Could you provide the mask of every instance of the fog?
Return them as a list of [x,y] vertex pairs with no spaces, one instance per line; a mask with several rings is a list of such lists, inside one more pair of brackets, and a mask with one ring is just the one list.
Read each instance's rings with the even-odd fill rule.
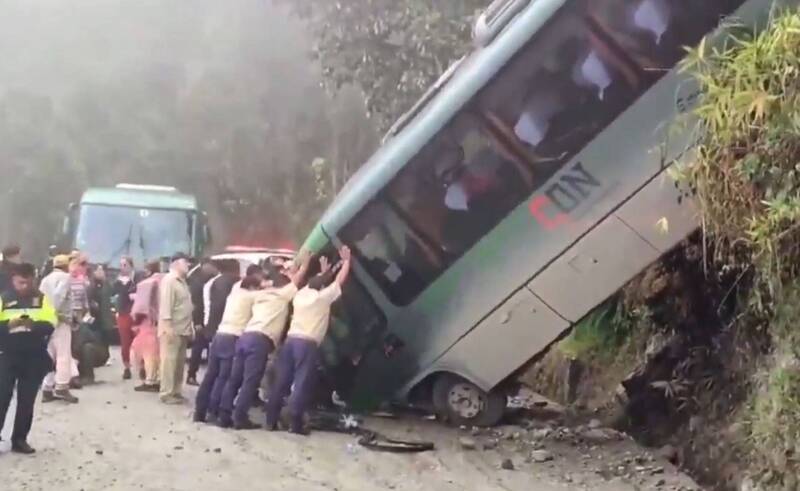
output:
[[[67,204],[78,199],[85,187],[126,182],[173,185],[198,195],[211,215],[219,245],[234,239],[238,241],[296,243],[311,226],[343,175],[360,163],[374,140],[359,94],[349,90],[332,99],[321,90],[319,70],[308,54],[312,44],[301,23],[266,0],[79,0],[0,0],[0,149],[3,218],[0,222],[0,242],[18,241],[37,258],[54,239]],[[310,164],[316,157],[326,158],[330,175],[315,175]],[[319,198],[315,182],[321,179],[332,189]]]

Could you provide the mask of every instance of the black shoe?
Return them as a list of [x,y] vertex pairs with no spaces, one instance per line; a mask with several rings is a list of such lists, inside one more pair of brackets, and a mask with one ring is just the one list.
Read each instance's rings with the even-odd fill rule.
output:
[[42,403],[47,403],[52,402],[58,400],[54,395],[53,391],[43,391],[42,394]]
[[294,427],[289,430],[289,433],[302,436],[309,436],[311,433],[309,429],[305,427],[297,428]]
[[191,376],[187,378],[186,385],[193,386],[199,386],[199,384],[196,378],[196,377]]
[[215,425],[221,428],[226,429],[233,427],[233,423],[230,419],[226,418],[218,418]]
[[33,454],[37,451],[31,447],[27,442],[23,441],[16,441],[12,443],[11,452],[16,453],[27,455]]
[[125,368],[122,376],[123,380],[129,380],[133,377],[129,368]]
[[79,378],[78,377],[74,377],[70,380],[69,384],[69,388],[73,390],[80,390],[82,387],[82,385]]
[[252,430],[261,429],[262,426],[253,422],[249,420],[244,420],[246,421],[234,423],[234,429],[239,430]]
[[267,422],[265,426],[264,427],[265,430],[270,432],[274,432],[278,431],[278,425],[277,423],[273,423]]

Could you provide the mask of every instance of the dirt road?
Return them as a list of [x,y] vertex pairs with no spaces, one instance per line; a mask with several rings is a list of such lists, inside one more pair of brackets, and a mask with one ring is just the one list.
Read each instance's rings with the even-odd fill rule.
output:
[[[340,434],[316,433],[308,438],[262,431],[238,432],[190,422],[191,407],[167,407],[158,403],[155,395],[132,392],[132,383],[120,381],[118,367],[99,369],[97,378],[108,382],[76,392],[81,403],[72,407],[59,403],[39,404],[30,443],[40,451],[33,458],[8,453],[10,424],[6,425],[0,445],[0,490],[93,490],[238,490],[255,489],[304,491],[441,490],[545,491],[571,489],[591,489],[597,491],[619,491],[645,489],[696,489],[691,480],[675,471],[669,464],[653,460],[629,441],[612,438],[601,444],[584,444],[550,435],[574,434],[569,430],[537,424],[530,428],[508,427],[481,433],[445,428],[434,422],[422,420],[370,420],[367,425],[391,436],[432,440],[438,445],[435,451],[411,455],[377,453],[358,446],[354,438]],[[253,419],[261,414],[254,409]]]

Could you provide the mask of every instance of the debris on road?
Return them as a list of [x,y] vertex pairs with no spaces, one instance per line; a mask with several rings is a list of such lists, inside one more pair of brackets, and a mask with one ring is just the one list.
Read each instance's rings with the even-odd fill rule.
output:
[[531,453],[531,460],[536,463],[543,463],[548,462],[554,460],[553,455],[549,452],[545,450],[536,450]]
[[467,437],[462,437],[459,439],[459,443],[462,449],[467,450],[474,450],[477,448],[477,444],[475,440],[471,438]]
[[512,460],[510,459],[504,459],[501,464],[502,469],[511,471],[515,470],[515,466]]

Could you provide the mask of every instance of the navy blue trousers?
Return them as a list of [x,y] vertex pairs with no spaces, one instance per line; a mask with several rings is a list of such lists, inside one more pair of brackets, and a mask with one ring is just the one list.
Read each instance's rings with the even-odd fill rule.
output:
[[265,371],[269,355],[274,351],[274,344],[270,338],[260,332],[245,332],[236,343],[236,351],[230,377],[223,391],[219,409],[219,420],[227,423],[240,424],[248,420],[248,412],[256,396]]
[[223,389],[230,377],[238,336],[230,334],[218,333],[214,336],[209,349],[208,366],[197,393],[195,404],[195,418],[205,420],[207,414],[217,417]]
[[280,352],[277,362],[277,374],[275,383],[270,387],[267,408],[266,422],[269,429],[277,424],[283,404],[283,400],[287,396],[294,385],[289,401],[289,408],[292,421],[292,430],[297,431],[302,429],[303,417],[313,394],[319,350],[318,345],[314,341],[293,337],[289,337]]

